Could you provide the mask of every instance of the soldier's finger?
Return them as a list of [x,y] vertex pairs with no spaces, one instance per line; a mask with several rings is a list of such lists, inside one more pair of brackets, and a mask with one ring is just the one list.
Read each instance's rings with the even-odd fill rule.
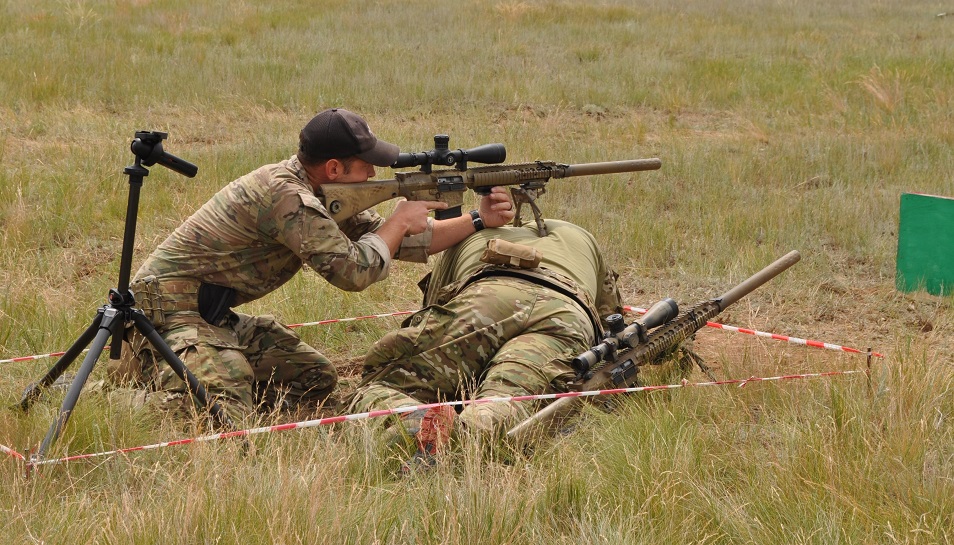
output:
[[440,210],[448,208],[448,204],[444,202],[440,201],[418,201],[423,205],[430,210]]

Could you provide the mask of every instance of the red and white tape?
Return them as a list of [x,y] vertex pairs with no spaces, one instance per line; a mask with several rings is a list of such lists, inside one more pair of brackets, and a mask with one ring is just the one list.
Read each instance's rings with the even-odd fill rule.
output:
[[425,404],[415,406],[381,410],[330,417],[292,423],[227,432],[191,438],[88,454],[74,455],[56,459],[30,461],[29,466],[36,466],[62,463],[175,446],[276,432],[308,428],[406,413],[442,406],[461,406],[494,403],[557,399],[569,397],[587,397],[683,388],[690,386],[700,387],[738,384],[739,388],[753,382],[763,382],[827,377],[863,373],[867,374],[866,370],[846,370],[815,373],[808,373],[769,377],[755,377],[696,383],[690,383],[685,380],[678,384],[650,386],[532,395],[485,398],[481,399]]
[[1,451],[13,457],[17,458],[21,460],[25,460],[24,456],[18,452],[4,445],[0,444],[0,451]]
[[377,314],[346,318],[334,319],[330,319],[318,321],[286,325],[290,328],[295,328],[307,326],[322,325],[344,322],[377,318],[382,318],[396,316],[400,316],[412,314],[417,311],[400,311],[391,313]]
[[[26,356],[0,360],[0,363],[7,363],[28,361],[61,356],[65,354],[65,352],[54,352],[52,353],[37,355]],[[85,352],[89,350],[88,349],[83,351]]]
[[[709,321],[706,326],[732,332],[747,334],[807,346],[858,354],[868,354],[869,352],[853,348],[819,341],[811,340],[731,326]],[[409,315],[417,311],[400,311],[388,313],[367,315],[363,316],[315,321],[288,325],[289,328],[294,328],[380,318]],[[0,359],[0,364],[36,360],[45,358],[62,356],[66,352],[55,352],[47,354],[19,357],[8,359]],[[645,313],[646,309],[630,306],[623,306],[625,312]],[[881,358],[885,357],[879,352],[870,352],[872,356]]]
[[[824,342],[799,338],[772,333],[749,329],[708,321],[706,326],[732,332],[740,333],[812,347],[858,354],[869,354],[869,352],[850,347]],[[629,306],[622,307],[628,312],[634,312],[643,314],[648,311],[642,308]],[[883,358],[883,354],[876,352],[870,352],[871,356]]]
[[[379,318],[408,315],[417,311],[399,311],[395,312],[336,319],[329,319],[317,321],[287,325],[287,327],[292,328],[321,325]],[[66,352],[52,352],[54,353],[18,357],[7,359],[0,359],[0,364],[19,362],[62,356]],[[80,353],[88,352],[87,348]]]

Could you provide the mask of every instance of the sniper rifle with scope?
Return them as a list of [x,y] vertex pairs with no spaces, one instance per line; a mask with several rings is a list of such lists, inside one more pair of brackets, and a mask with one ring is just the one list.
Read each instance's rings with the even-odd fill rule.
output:
[[[401,197],[411,200],[442,201],[448,204],[448,209],[434,212],[437,220],[460,216],[464,192],[469,189],[479,194],[487,194],[493,186],[510,186],[516,212],[514,226],[523,225],[520,214],[523,205],[527,204],[532,210],[540,236],[546,236],[547,231],[536,199],[546,191],[546,185],[550,179],[652,170],[660,169],[661,161],[657,158],[588,163],[570,165],[544,161],[516,164],[500,165],[506,158],[506,148],[501,144],[489,144],[469,149],[449,150],[447,135],[436,135],[434,150],[416,153],[401,153],[391,168],[422,167],[418,172],[397,172],[394,179],[351,183],[329,183],[321,185],[320,191],[327,209],[333,220],[339,223],[360,212],[388,200]],[[496,165],[469,168],[468,162],[485,163]],[[433,170],[432,165],[454,166],[453,169]]]

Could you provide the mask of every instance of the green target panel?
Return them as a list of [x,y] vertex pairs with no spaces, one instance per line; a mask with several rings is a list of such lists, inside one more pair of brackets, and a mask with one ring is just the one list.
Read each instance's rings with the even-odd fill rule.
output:
[[900,214],[898,240],[896,285],[899,290],[906,292],[924,290],[935,295],[950,295],[954,290],[954,199],[940,196],[910,193],[903,193],[900,200]]

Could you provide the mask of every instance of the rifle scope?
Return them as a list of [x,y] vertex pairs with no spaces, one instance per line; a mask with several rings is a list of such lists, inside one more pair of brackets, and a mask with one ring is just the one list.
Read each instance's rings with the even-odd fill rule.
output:
[[[571,364],[580,377],[584,377],[590,370],[598,365],[601,361],[613,358],[618,348],[635,348],[638,344],[647,342],[648,331],[666,323],[678,316],[679,311],[677,302],[670,298],[665,298],[655,304],[641,317],[628,326],[620,327],[621,316],[613,321],[605,339],[600,343],[573,359]],[[606,319],[614,318],[620,315],[613,315]]]
[[503,144],[496,143],[479,146],[474,148],[450,150],[448,146],[449,140],[449,135],[434,135],[435,146],[433,150],[415,153],[399,153],[397,160],[392,164],[390,168],[403,168],[421,165],[423,172],[430,172],[431,165],[456,166],[457,170],[466,170],[468,161],[489,164],[502,163],[506,158],[506,150]]

